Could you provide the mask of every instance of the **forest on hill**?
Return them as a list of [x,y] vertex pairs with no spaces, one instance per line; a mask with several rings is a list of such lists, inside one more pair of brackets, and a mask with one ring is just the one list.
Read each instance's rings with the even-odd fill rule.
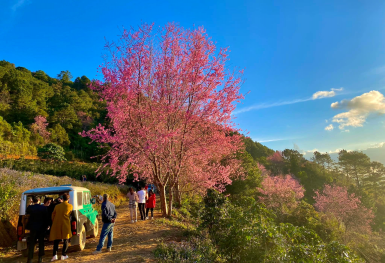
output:
[[[164,245],[158,248],[156,254],[166,262],[175,262],[178,257],[183,258],[189,249],[201,259],[194,262],[247,262],[256,257],[261,258],[261,262],[360,262],[362,258],[368,262],[385,262],[385,240],[381,233],[385,230],[385,168],[382,163],[371,161],[366,154],[356,151],[340,151],[336,162],[326,153],[315,152],[309,161],[298,150],[275,151],[242,135],[245,151],[237,152],[237,158],[244,174],[231,180],[222,193],[209,189],[202,199],[201,191],[182,193],[174,200],[175,212],[195,222],[200,231],[190,233],[189,245],[182,247]],[[89,88],[91,81],[86,76],[78,77],[73,82],[70,71],[62,71],[54,79],[42,71],[33,72],[3,60],[0,64],[0,153],[2,166],[9,166],[16,170],[30,171],[62,176],[66,175],[79,179],[82,174],[87,174],[91,180],[96,180],[95,171],[100,160],[89,157],[105,154],[109,148],[99,148],[98,143],[78,134],[94,128],[100,123],[106,126],[106,103],[99,94]],[[51,159],[46,150],[53,145],[60,146],[50,154],[62,155],[59,163],[24,159],[8,161],[12,156],[25,157],[38,155],[43,159]],[[88,166],[67,162],[74,160],[89,162]],[[105,174],[103,180],[109,180]]]
[[48,141],[65,148],[67,159],[79,158],[85,160],[96,154],[99,148],[94,144],[89,144],[89,139],[81,137],[78,133],[99,123],[104,123],[106,114],[105,103],[101,101],[98,95],[88,87],[90,80],[85,76],[77,77],[73,82],[70,71],[62,71],[54,79],[41,70],[34,72],[22,67],[17,67],[8,61],[0,61],[0,138],[1,142],[0,154],[23,156],[37,155],[37,148],[44,146]]

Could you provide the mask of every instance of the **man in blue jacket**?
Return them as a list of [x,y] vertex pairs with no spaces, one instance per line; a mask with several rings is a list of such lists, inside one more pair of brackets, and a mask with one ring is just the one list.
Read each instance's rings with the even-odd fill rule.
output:
[[48,226],[48,212],[46,206],[39,205],[40,198],[36,196],[33,196],[32,199],[33,204],[27,207],[26,212],[29,216],[28,222],[26,228],[30,230],[29,242],[28,247],[29,251],[28,256],[28,263],[32,262],[36,241],[38,238],[39,246],[39,258],[38,262],[42,262],[43,257],[45,253],[44,252],[44,239]]
[[113,240],[113,229],[117,215],[114,204],[113,204],[109,201],[108,200],[108,194],[104,194],[103,197],[103,201],[101,209],[102,211],[102,219],[103,225],[100,237],[99,243],[97,247],[96,251],[93,252],[93,254],[97,254],[101,253],[101,249],[103,248],[106,237],[108,236],[107,250],[110,251],[112,246]]

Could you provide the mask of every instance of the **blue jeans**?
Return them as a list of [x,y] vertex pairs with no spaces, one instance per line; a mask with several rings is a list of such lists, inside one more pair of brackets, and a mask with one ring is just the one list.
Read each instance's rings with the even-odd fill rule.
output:
[[108,239],[107,248],[111,248],[112,247],[113,239],[113,231],[114,223],[104,223],[101,231],[99,243],[96,250],[99,251],[103,248],[106,237],[108,236]]

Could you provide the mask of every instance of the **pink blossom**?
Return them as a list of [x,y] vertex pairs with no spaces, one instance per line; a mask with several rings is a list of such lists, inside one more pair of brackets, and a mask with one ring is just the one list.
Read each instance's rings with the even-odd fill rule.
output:
[[296,179],[294,179],[290,174],[285,176],[264,176],[262,183],[262,188],[257,188],[263,196],[259,197],[260,201],[264,203],[268,208],[276,209],[280,209],[284,207],[287,208],[291,208],[296,206],[298,201],[303,198],[305,190]]

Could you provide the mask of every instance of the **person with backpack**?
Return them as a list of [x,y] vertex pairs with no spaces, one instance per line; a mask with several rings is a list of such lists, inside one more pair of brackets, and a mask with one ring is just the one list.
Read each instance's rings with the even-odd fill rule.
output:
[[146,203],[146,219],[149,219],[148,215],[149,211],[150,209],[151,211],[151,219],[153,219],[153,211],[155,207],[156,203],[156,196],[151,189],[150,191],[149,189],[149,195],[148,199]]

